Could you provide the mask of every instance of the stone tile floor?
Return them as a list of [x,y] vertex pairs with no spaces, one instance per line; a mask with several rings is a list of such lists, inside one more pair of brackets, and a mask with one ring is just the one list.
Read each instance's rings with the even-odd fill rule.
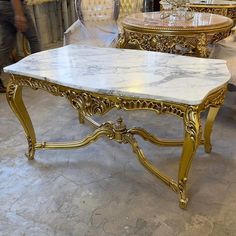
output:
[[[1,145],[0,160],[0,236],[47,236],[51,235],[64,236],[168,236],[176,235],[185,236],[212,235],[210,236],[236,235],[236,112],[236,93],[227,95],[226,105],[222,108],[214,126],[213,137],[213,150],[211,154],[205,154],[201,146],[198,151],[193,163],[188,184],[189,188],[190,201],[187,210],[181,210],[178,206],[178,199],[176,194],[168,189],[165,185],[146,171],[139,163],[128,145],[120,145],[104,138],[87,147],[82,149],[62,151],[37,151],[35,161],[28,161],[24,155],[27,147],[23,131],[18,121],[8,106],[4,93],[0,95],[0,141]],[[80,126],[76,113],[63,98],[54,97],[42,91],[33,91],[26,88],[24,92],[25,101],[31,115],[36,130],[38,140],[68,140],[82,137],[93,129],[87,124]],[[128,126],[142,126],[160,136],[160,137],[182,137],[182,123],[174,117],[168,116],[157,116],[153,113],[137,112],[116,112],[104,116],[103,120],[115,120],[119,116],[123,117]],[[147,143],[139,139],[141,145],[148,156],[160,169],[175,177],[177,173],[180,148],[160,148]]]

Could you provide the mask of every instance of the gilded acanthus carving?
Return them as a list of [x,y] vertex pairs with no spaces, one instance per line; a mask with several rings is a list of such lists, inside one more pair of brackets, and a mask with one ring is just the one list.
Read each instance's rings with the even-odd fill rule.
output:
[[99,115],[103,115],[114,107],[114,103],[105,97],[94,96],[88,93],[84,92],[80,92],[69,90],[68,89],[65,93],[67,98],[70,102],[74,108],[80,110],[84,115],[88,115],[89,116],[97,114]]
[[185,131],[189,134],[190,139],[195,143],[198,144],[199,139],[200,137],[198,136],[201,136],[198,131],[198,125],[196,125],[196,122],[199,122],[200,118],[199,119],[199,114],[198,107],[193,106],[189,106],[186,111],[184,118],[185,127]]
[[7,94],[9,100],[13,100],[12,99],[15,93],[15,91],[17,87],[18,86],[12,83],[9,83],[8,87]]
[[203,109],[205,110],[210,107],[218,107],[223,104],[225,96],[226,91],[227,89],[226,84],[224,87],[209,95],[208,96],[202,104]]

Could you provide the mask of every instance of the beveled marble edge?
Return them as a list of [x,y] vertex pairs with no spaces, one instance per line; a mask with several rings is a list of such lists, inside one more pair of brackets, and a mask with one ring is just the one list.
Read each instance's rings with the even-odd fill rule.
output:
[[[230,79],[230,75],[227,69],[225,61],[212,59],[206,59],[187,57],[170,54],[143,51],[105,48],[98,48],[74,45],[70,45],[59,49],[54,49],[31,55],[27,57],[15,64],[4,68],[5,72],[29,77],[50,82],[71,88],[103,94],[126,97],[132,97],[146,99],[151,99],[193,105],[197,105],[201,103],[207,95],[223,85]],[[99,62],[97,57],[103,56],[111,60],[115,55],[121,59],[116,60],[117,65],[114,65],[108,61]],[[88,59],[84,56],[78,58],[78,54],[87,55]],[[94,76],[96,76],[96,86],[94,83]],[[96,70],[91,72],[88,67]],[[209,73],[203,68],[210,69]],[[76,78],[80,74],[80,81]],[[177,78],[172,78],[174,73]],[[172,65],[167,65],[169,61]],[[103,74],[105,70],[108,74]],[[63,70],[60,65],[63,65]],[[86,74],[87,71],[90,75]],[[134,79],[135,75],[137,79]]]
[[122,22],[122,26],[130,30],[135,30],[140,32],[151,31],[155,31],[156,34],[158,30],[159,31],[188,31],[194,31],[194,33],[199,32],[209,32],[209,31],[222,29],[225,30],[228,28],[233,26],[233,21],[231,18],[221,15],[211,13],[201,12],[193,12],[193,18],[187,21],[180,19],[176,19],[176,21],[171,22],[170,18],[160,19],[160,12],[140,12],[131,14],[125,18]]

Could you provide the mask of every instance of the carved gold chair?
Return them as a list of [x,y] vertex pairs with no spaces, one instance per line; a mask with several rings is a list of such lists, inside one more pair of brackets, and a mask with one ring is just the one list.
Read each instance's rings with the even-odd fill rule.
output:
[[119,13],[119,2],[116,0],[76,0],[75,4],[78,20],[68,28],[64,34],[64,44],[83,44],[104,47],[109,47],[116,44],[115,43],[118,34],[116,21]]

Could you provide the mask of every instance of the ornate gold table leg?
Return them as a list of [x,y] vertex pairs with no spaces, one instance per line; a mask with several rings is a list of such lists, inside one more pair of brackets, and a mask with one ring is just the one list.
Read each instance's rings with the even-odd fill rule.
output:
[[194,107],[190,106],[187,110],[185,114],[184,121],[185,132],[185,136],[183,148],[180,162],[179,167],[178,180],[179,198],[180,196],[179,204],[181,208],[186,208],[188,200],[187,196],[186,195],[186,185],[188,177],[188,173],[191,166],[192,160],[194,156],[200,141],[201,126],[200,123],[200,115],[197,109],[197,107]]
[[27,158],[30,160],[34,159],[35,149],[35,145],[36,141],[35,132],[30,118],[23,101],[22,98],[22,86],[21,86],[14,84],[13,80],[10,80],[9,84],[8,82],[7,92],[6,94],[8,102],[11,108],[19,120],[24,129],[25,133],[28,143],[28,153],[26,153]]
[[211,140],[211,136],[213,124],[215,120],[215,119],[220,107],[210,107],[208,114],[207,119],[205,126],[204,133],[204,145],[205,151],[206,153],[210,153],[212,149]]

